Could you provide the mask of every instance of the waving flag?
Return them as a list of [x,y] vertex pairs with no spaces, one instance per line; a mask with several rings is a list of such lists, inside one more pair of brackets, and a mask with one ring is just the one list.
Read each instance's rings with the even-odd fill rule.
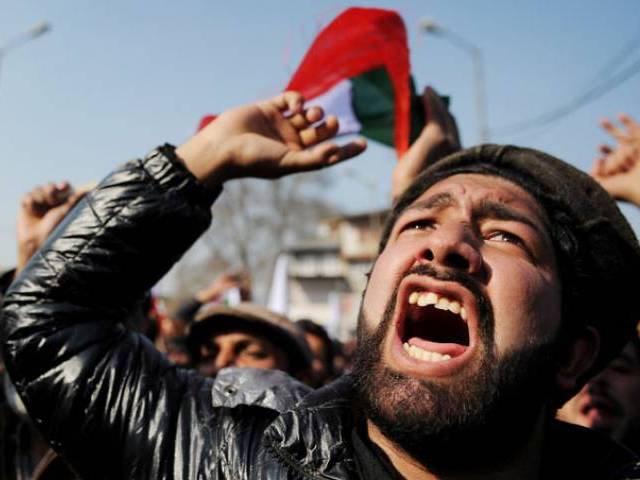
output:
[[[307,100],[307,106],[319,105],[329,114],[337,116],[340,124],[339,134],[357,133],[395,148],[398,156],[402,155],[417,136],[424,122],[421,101],[416,97],[413,81],[410,74],[409,52],[405,27],[401,17],[394,11],[379,9],[353,7],[346,10],[321,31],[309,49],[285,90],[300,91]],[[201,119],[200,129],[216,118],[212,114]]]
[[394,11],[365,8],[350,8],[338,16],[317,36],[286,88],[301,92],[311,105],[321,105],[326,112],[337,116],[340,123],[339,134],[358,133],[396,148],[399,156],[407,149],[422,122],[419,106],[410,74],[409,52],[405,27],[401,17]]

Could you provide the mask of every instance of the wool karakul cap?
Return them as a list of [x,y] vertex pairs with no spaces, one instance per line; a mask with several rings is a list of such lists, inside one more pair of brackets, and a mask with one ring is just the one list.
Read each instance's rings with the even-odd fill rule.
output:
[[[449,176],[462,173],[475,173],[502,177],[518,185],[534,196],[548,216],[550,232],[559,266],[563,292],[563,321],[594,326],[600,335],[600,355],[589,373],[593,374],[605,366],[623,347],[630,338],[640,318],[640,249],[634,233],[612,197],[590,176],[565,162],[543,152],[526,148],[488,144],[462,150],[439,160],[427,167],[399,199],[393,209],[392,218],[415,200],[430,186]],[[392,225],[387,225],[381,244],[383,248]]]
[[193,323],[190,327],[187,341],[191,350],[204,341],[208,340],[213,334],[237,330],[249,332],[266,338],[283,350],[294,367],[301,369],[307,368],[311,365],[312,355],[303,334],[297,326],[286,317],[254,303],[242,302],[232,307],[216,304],[203,306],[196,314]]

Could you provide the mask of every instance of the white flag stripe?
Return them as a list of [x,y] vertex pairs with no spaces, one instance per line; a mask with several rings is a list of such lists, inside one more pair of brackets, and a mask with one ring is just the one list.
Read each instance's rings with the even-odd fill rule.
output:
[[322,107],[326,114],[334,115],[338,118],[340,126],[338,134],[340,135],[358,133],[361,129],[361,124],[358,120],[352,108],[352,85],[351,81],[347,79],[340,82],[323,94],[307,101],[305,106],[318,106]]

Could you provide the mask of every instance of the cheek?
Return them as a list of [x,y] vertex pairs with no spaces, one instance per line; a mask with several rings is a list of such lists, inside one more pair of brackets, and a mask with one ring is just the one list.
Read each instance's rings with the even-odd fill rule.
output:
[[271,356],[261,359],[249,358],[243,361],[243,367],[247,367],[263,369],[273,369],[278,367],[277,362],[275,358]]
[[374,329],[381,320],[389,299],[403,277],[404,273],[409,270],[415,261],[415,255],[411,256],[409,248],[400,248],[396,247],[387,247],[378,257],[371,272],[363,299],[363,310],[368,323],[366,324],[370,329]]
[[511,347],[518,347],[535,340],[552,338],[556,333],[560,325],[561,317],[561,301],[560,286],[555,276],[540,270],[527,262],[511,262],[507,265],[498,265],[492,266],[492,277],[489,283],[488,290],[494,310],[496,343],[497,348],[502,353]]
[[382,280],[382,274],[379,273],[379,262],[377,262],[373,269],[367,285],[363,299],[363,303],[362,307],[365,314],[364,317],[368,323],[367,327],[373,328],[377,322],[372,319],[379,319],[384,309],[383,293],[385,286]]

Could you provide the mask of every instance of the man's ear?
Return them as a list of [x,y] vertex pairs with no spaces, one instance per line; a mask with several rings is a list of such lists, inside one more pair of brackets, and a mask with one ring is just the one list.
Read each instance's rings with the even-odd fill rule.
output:
[[600,336],[598,332],[594,327],[588,326],[580,331],[572,340],[567,342],[566,347],[561,354],[563,354],[558,360],[556,374],[556,382],[558,389],[562,392],[575,392],[578,382],[594,363],[599,353],[600,347]]

